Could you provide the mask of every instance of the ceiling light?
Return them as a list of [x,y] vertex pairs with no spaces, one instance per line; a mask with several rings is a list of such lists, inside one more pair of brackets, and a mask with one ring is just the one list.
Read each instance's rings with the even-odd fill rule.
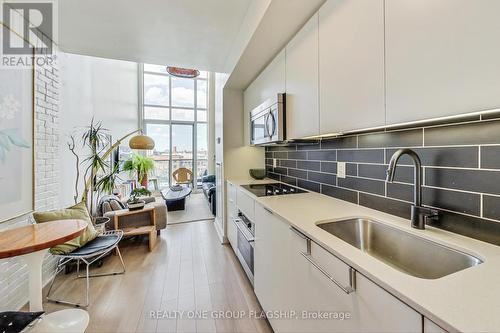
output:
[[189,69],[177,67],[169,67],[171,66],[167,67],[167,72],[171,75],[176,77],[185,78],[195,78],[199,76],[200,75],[200,71],[195,69]]

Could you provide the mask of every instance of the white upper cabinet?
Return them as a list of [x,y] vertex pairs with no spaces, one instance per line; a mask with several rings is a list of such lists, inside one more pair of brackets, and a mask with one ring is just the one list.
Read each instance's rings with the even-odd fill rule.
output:
[[285,50],[283,49],[250,85],[244,92],[244,102],[245,112],[249,112],[263,102],[272,97],[274,97],[279,93],[285,93],[285,88],[286,84],[285,79]]
[[479,1],[461,0],[386,0],[386,55],[387,77],[387,122],[390,124],[453,115],[500,107],[500,21],[497,16],[500,11],[500,0],[483,0]]
[[287,139],[296,139],[319,134],[319,99],[318,48],[318,14],[316,13],[304,26],[289,43],[286,48],[286,121]]
[[385,121],[384,88],[384,13],[383,0],[329,0],[319,9],[319,46],[320,130],[321,134],[335,133],[384,125]]

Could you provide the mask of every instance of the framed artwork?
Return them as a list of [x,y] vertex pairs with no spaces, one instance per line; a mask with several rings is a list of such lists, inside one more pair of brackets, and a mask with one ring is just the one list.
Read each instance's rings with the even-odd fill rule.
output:
[[30,69],[13,68],[15,69],[0,69],[0,201],[0,223],[28,213],[34,210],[34,68]]

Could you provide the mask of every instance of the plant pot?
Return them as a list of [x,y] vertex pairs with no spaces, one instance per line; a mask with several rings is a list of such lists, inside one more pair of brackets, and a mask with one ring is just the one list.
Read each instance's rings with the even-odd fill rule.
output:
[[140,201],[133,203],[128,203],[128,209],[131,211],[143,209],[145,205],[145,201],[140,200]]
[[140,183],[142,187],[146,188],[147,190],[148,186],[148,175],[145,175],[142,179]]

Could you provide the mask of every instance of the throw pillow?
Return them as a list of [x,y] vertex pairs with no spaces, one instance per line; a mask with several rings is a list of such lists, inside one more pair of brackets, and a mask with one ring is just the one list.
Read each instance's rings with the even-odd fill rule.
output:
[[116,211],[124,209],[124,208],[118,200],[114,200],[114,199],[109,201],[111,207],[113,211]]
[[82,202],[66,209],[56,210],[45,212],[37,212],[32,214],[37,224],[38,223],[43,223],[57,220],[74,219],[78,219],[85,220],[88,224],[86,230],[79,236],[68,242],[56,246],[50,249],[51,254],[67,254],[81,247],[90,241],[97,237],[98,233],[95,229],[93,225],[84,202]]

